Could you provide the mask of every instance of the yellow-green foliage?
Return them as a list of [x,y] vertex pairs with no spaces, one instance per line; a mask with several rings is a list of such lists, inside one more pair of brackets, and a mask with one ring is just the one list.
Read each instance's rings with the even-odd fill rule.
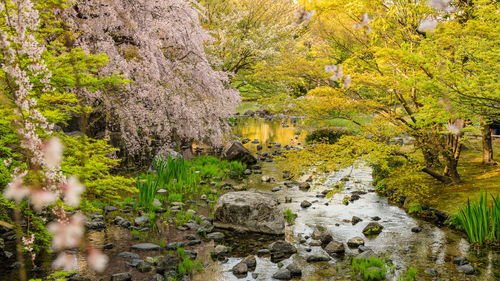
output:
[[113,153],[116,149],[111,147],[108,143],[107,139],[102,139],[98,140],[89,138],[63,136],[62,140],[65,147],[64,154],[64,160],[62,164],[62,170],[65,174],[78,176],[82,182],[86,187],[85,198],[88,200],[98,200],[103,202],[110,203],[114,200],[118,200],[122,196],[137,192],[135,185],[135,179],[121,176],[115,176],[110,173],[111,169],[119,164],[119,160],[110,158],[109,155]]

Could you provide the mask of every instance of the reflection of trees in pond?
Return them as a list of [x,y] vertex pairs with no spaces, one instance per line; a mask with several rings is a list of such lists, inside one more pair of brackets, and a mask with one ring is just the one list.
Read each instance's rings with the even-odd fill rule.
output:
[[[244,138],[248,138],[252,140],[257,139],[262,144],[267,144],[271,142],[276,142],[284,145],[289,144],[294,144],[303,141],[303,136],[299,135],[299,140],[295,140],[295,132],[299,130],[294,126],[296,122],[272,120],[254,119],[247,118],[249,119],[242,119],[240,123],[234,129],[235,134],[241,135]],[[281,124],[286,123],[289,127],[284,128]]]

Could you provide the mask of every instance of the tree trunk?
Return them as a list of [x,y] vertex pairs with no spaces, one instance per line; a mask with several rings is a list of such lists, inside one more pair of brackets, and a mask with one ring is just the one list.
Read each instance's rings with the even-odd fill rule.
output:
[[496,163],[493,158],[493,148],[492,144],[491,127],[489,122],[485,120],[482,116],[481,119],[481,130],[482,134],[483,156],[483,164],[487,164],[487,165]]
[[[457,184],[461,181],[458,171],[458,163],[461,151],[461,137],[463,133],[449,133],[445,135],[445,140],[443,144],[442,150],[441,152],[445,163],[444,175],[449,177],[452,183]],[[463,129],[463,125],[459,128],[459,129]]]

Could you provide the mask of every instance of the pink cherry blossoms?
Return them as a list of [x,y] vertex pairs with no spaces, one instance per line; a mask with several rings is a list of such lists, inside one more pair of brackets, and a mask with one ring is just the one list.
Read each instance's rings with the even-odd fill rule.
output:
[[347,88],[350,86],[351,82],[351,76],[349,75],[344,76],[342,70],[342,65],[325,65],[324,70],[329,73],[333,73],[333,74],[330,78],[332,81],[339,82],[343,80],[342,86],[343,88]]
[[111,95],[99,92],[87,92],[84,97],[91,105],[100,104],[102,113],[110,118],[106,118],[106,127],[112,132],[120,136],[129,154],[138,155],[150,149],[159,149],[170,146],[173,141],[196,141],[221,146],[225,134],[229,128],[224,120],[232,115],[234,108],[240,101],[239,93],[229,87],[228,74],[214,70],[205,53],[205,44],[209,43],[212,39],[208,32],[202,28],[199,22],[199,10],[197,1],[169,0],[150,1],[146,0],[129,1],[119,0],[106,1],[102,0],[90,1],[77,0],[66,13],[67,21],[78,35],[75,44],[85,50],[94,53],[106,53],[111,61],[100,73],[104,75],[119,73],[132,82],[124,87],[119,93]]
[[[4,29],[0,29],[0,48],[3,58],[3,66],[10,91],[7,96],[15,106],[15,112],[18,116],[15,124],[22,149],[24,149],[28,165],[28,170],[15,169],[11,181],[4,190],[4,197],[14,201],[19,204],[23,199],[27,198],[35,210],[39,211],[51,204],[58,202],[61,195],[68,206],[78,207],[79,199],[84,189],[76,177],[70,177],[68,181],[59,168],[63,157],[63,147],[59,139],[53,137],[42,141],[41,135],[51,135],[53,124],[49,123],[37,108],[37,101],[32,96],[33,92],[40,90],[46,92],[53,90],[50,84],[51,75],[42,58],[42,54],[45,50],[44,46],[37,41],[34,35],[39,25],[38,13],[31,1],[27,0],[12,0],[8,8],[0,2],[0,15],[12,32],[7,33]],[[80,244],[84,232],[83,225],[84,219],[83,215],[76,214],[68,218],[63,208],[59,206],[54,209],[58,218],[56,222],[49,224],[49,231],[54,234],[52,246],[56,250],[62,250],[74,248]],[[68,270],[74,269],[75,262],[70,255],[63,252],[54,262],[54,267],[61,268]],[[97,250],[89,250],[89,258],[97,260],[101,264],[97,266],[94,261],[89,261],[89,265],[96,265],[95,270],[102,270],[106,260]],[[36,255],[32,246],[35,241],[35,236],[31,234],[28,238],[22,237],[22,243],[33,259]],[[35,87],[34,80],[43,85]],[[9,166],[11,161],[5,161]],[[18,227],[21,222],[17,221]]]

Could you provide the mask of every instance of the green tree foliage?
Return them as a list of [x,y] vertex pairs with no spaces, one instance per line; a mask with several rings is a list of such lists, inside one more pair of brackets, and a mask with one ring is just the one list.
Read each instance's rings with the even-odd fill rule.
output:
[[[478,121],[479,117],[491,118],[497,114],[500,95],[498,88],[499,44],[498,40],[499,26],[498,3],[494,1],[479,1],[465,5],[460,1],[455,9],[438,10],[424,1],[395,1],[391,2],[358,0],[344,1],[326,1],[318,0],[309,2],[307,8],[317,11],[302,45],[307,47],[303,52],[299,47],[294,53],[296,58],[294,63],[264,70],[263,75],[297,81],[309,87],[305,96],[297,99],[289,98],[281,101],[282,108],[293,110],[313,120],[346,119],[361,127],[362,136],[370,139],[367,147],[360,147],[353,143],[340,142],[346,145],[353,145],[366,153],[375,155],[370,160],[372,164],[396,157],[398,161],[405,161],[404,165],[392,171],[393,176],[423,172],[444,183],[457,183],[461,181],[457,168],[462,145],[468,132],[478,132],[473,123]],[[335,145],[320,157],[312,156],[308,153],[317,153],[325,147],[317,145],[309,149],[289,153],[286,157],[288,162],[314,160],[318,163],[331,162],[325,157],[338,160],[361,155],[358,153],[346,154],[344,149]],[[412,148],[389,145],[402,136],[414,139]],[[329,77],[331,65],[343,66],[343,75]],[[423,30],[422,26],[429,21],[437,25],[435,31]],[[363,125],[359,119],[364,116],[372,116],[372,121]],[[307,80],[293,72],[301,68],[300,73],[309,73]],[[340,161],[348,166],[352,161]]]
[[203,21],[205,27],[211,30],[214,40],[207,48],[208,53],[219,69],[233,73],[232,83],[246,98],[252,98],[276,92],[283,88],[282,84],[255,76],[255,69],[261,65],[274,65],[280,62],[283,58],[280,54],[281,50],[291,49],[302,28],[300,25],[294,24],[294,15],[298,7],[295,2],[288,0],[259,0],[255,1],[245,0],[204,0],[200,2],[206,8],[205,17]]

